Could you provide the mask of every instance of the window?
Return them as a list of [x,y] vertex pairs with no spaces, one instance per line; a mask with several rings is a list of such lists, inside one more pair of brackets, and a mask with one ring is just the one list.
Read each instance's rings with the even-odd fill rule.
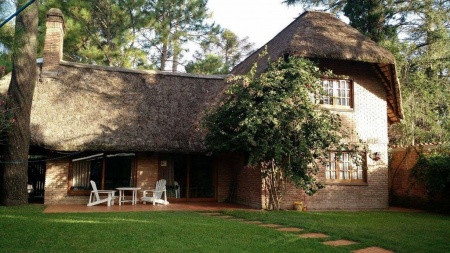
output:
[[326,94],[321,100],[321,104],[328,105],[335,107],[353,108],[352,101],[352,82],[349,80],[325,79],[322,79],[322,85],[324,90]]
[[[367,173],[365,162],[364,155],[353,155],[349,153],[344,152],[339,155],[338,153],[334,152],[330,152],[325,171],[326,175],[326,180],[329,182],[343,182],[341,183],[350,182],[355,182],[366,183],[366,171]],[[357,159],[357,163],[355,162]]]
[[95,181],[98,188],[101,189],[114,189],[118,187],[134,186],[135,178],[134,158],[135,154],[133,153],[126,153],[108,154],[101,153],[80,157],[72,160],[69,172],[69,193],[77,195],[78,194],[89,194],[91,187],[90,182],[91,180]]

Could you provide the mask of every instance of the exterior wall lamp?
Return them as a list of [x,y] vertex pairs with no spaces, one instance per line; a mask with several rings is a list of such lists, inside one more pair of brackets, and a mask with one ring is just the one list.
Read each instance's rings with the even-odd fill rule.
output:
[[381,159],[381,153],[379,152],[375,152],[369,155],[369,157],[375,161],[377,161]]

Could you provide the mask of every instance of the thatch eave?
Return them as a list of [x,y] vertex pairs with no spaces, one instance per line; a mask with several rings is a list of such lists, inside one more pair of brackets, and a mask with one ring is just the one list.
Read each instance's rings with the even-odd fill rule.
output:
[[[403,117],[403,112],[401,104],[401,99],[400,84],[397,76],[395,58],[391,53],[366,37],[354,28],[336,18],[334,14],[312,11],[306,11],[297,18],[289,25],[263,46],[234,68],[231,73],[236,75],[248,73],[256,62],[258,63],[257,68],[257,73],[263,72],[268,68],[268,63],[277,59],[288,55],[316,59],[326,59],[370,63],[376,65],[377,71],[387,92],[388,114],[389,122],[394,123],[399,122]],[[260,56],[266,49],[267,53],[264,57],[260,58]]]
[[31,118],[32,144],[51,150],[68,151],[141,151],[166,152],[206,152],[203,142],[204,134],[200,127],[202,116],[217,100],[222,95],[225,88],[225,76],[219,75],[213,76],[124,69],[65,62],[60,62],[59,67],[43,73],[36,87]]
[[114,72],[125,73],[131,73],[149,75],[158,75],[173,76],[190,78],[213,79],[225,79],[228,75],[212,75],[194,74],[188,73],[174,72],[154,70],[149,70],[131,69],[116,67],[105,66],[86,64],[63,61],[59,61],[61,66],[68,66],[77,68],[88,69],[108,71]]

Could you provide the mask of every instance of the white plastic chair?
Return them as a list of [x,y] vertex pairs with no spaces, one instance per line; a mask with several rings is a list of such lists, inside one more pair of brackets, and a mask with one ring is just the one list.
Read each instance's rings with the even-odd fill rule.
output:
[[[154,206],[155,204],[156,203],[166,205],[170,204],[167,200],[166,185],[166,181],[165,179],[161,179],[156,182],[156,186],[155,189],[147,190],[143,190],[143,197],[141,197],[141,201],[142,200],[145,205],[146,203],[147,202],[152,202]],[[147,196],[147,192],[152,192],[152,196]],[[162,199],[162,195],[164,195],[164,199]]]
[[[114,205],[115,195],[115,190],[98,190],[95,182],[91,180],[90,182],[92,186],[92,190],[93,189],[90,194],[89,202],[87,205],[87,206],[91,206],[100,204],[106,202],[107,204],[107,206]],[[106,198],[100,198],[100,194],[104,195],[106,194],[107,195]]]
[[175,198],[180,198],[180,186],[178,182],[176,181],[174,181],[174,186],[175,190],[174,188],[175,194]]

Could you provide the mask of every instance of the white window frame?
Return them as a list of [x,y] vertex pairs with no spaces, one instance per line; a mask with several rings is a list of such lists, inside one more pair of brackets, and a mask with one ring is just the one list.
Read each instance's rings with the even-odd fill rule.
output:
[[325,92],[329,96],[323,96],[320,102],[324,107],[336,108],[351,109],[353,108],[353,100],[354,96],[353,87],[353,81],[346,79],[322,79],[321,82],[323,88]]
[[360,154],[360,163],[358,164],[355,163],[354,158],[350,152],[342,152],[339,156],[338,152],[330,151],[329,155],[325,170],[325,176],[326,182],[331,183],[360,183],[367,184],[367,167],[366,163],[365,154]]

